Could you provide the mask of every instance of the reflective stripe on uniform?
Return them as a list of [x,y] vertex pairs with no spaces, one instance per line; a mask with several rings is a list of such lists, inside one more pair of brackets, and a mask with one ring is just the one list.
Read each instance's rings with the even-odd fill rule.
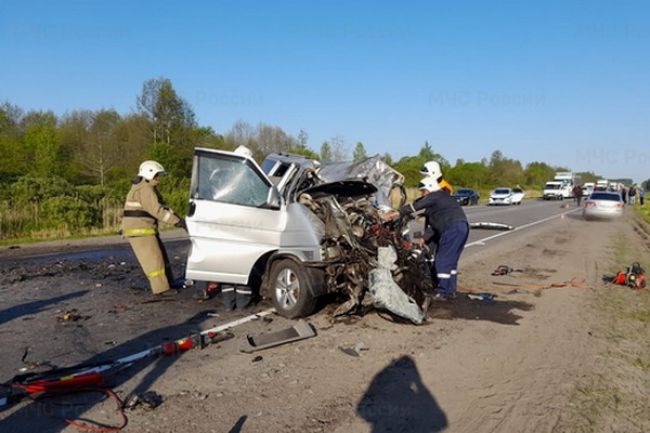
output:
[[147,277],[150,279],[164,275],[165,275],[165,268],[161,268],[163,269],[158,269],[158,270],[147,273]]
[[252,290],[248,289],[238,289],[240,288],[236,289],[236,293],[241,294],[250,295],[252,294]]
[[222,291],[222,293],[229,292],[233,292],[235,291],[234,287],[227,287],[229,288],[224,288],[220,291]]
[[457,270],[451,270],[451,275],[456,275],[457,274]]
[[153,229],[125,229],[124,231],[124,235],[127,236],[131,236],[150,235],[155,235],[157,230]]
[[126,201],[125,206],[135,207],[140,208],[142,208],[142,204],[138,202],[132,201]]
[[440,279],[449,279],[451,278],[451,274],[447,273],[437,273],[437,277]]

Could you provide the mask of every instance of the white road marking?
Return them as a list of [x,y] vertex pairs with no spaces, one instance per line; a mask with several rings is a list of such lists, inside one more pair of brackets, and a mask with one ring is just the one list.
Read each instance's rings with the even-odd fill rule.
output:
[[578,211],[580,208],[571,210],[539,220],[516,227],[512,230],[500,233],[477,240],[466,244],[465,248],[472,246],[478,246],[485,245],[485,242],[496,238],[510,234],[517,231],[525,229],[544,222],[551,220],[555,218],[562,218],[564,215]]

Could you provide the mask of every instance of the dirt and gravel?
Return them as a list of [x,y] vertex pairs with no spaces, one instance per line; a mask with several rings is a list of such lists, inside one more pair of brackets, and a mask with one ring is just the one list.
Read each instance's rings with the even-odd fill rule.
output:
[[[125,432],[468,432],[650,432],[647,394],[650,389],[650,291],[607,286],[600,278],[636,260],[650,269],[647,225],[629,213],[621,222],[585,222],[574,214],[523,231],[503,242],[472,247],[461,260],[460,275],[461,296],[453,302],[435,304],[425,325],[419,326],[393,321],[382,313],[331,321],[332,304],[308,319],[319,332],[314,338],[252,354],[241,353],[246,334],[272,331],[290,326],[292,322],[273,315],[272,321],[257,320],[235,328],[236,338],[202,350],[133,366],[112,379],[115,390],[123,399],[133,392],[156,391],[163,403],[153,410],[129,409]],[[115,239],[110,245],[94,251],[61,243],[29,248],[2,249],[0,263],[0,380],[4,381],[21,372],[112,358],[139,350],[267,308],[265,303],[244,311],[226,312],[216,299],[201,303],[191,299],[191,293],[181,293],[176,300],[153,301],[129,248]],[[58,418],[86,418],[109,424],[121,421],[113,402],[96,393],[23,403],[0,412],[0,432],[44,432],[77,431]],[[169,243],[174,269],[180,273],[188,243],[175,240]],[[496,293],[494,303],[469,299],[466,293]],[[501,263],[518,270],[502,277],[489,275]],[[75,308],[80,320],[60,322],[57,318]]]

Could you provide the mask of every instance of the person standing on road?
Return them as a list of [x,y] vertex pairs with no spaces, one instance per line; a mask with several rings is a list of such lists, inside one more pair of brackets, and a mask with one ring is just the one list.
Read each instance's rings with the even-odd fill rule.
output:
[[446,191],[449,195],[453,195],[453,186],[445,179],[443,177],[440,165],[437,161],[429,161],[421,168],[420,173],[427,177],[431,177],[437,180],[441,188]]
[[581,201],[583,194],[582,185],[578,184],[576,185],[575,185],[572,191],[573,193],[576,204],[579,207],[581,205]]
[[633,206],[635,205],[636,200],[636,196],[637,190],[635,185],[631,185],[633,186],[630,186],[628,195],[629,197],[629,204]]
[[645,186],[643,183],[639,188],[639,196],[640,206],[642,206],[644,205],[645,193]]
[[122,223],[122,233],[128,240],[140,265],[148,279],[153,293],[160,294],[170,291],[170,284],[173,280],[170,265],[165,248],[159,236],[158,229],[159,222],[185,228],[185,221],[166,206],[157,188],[162,176],[167,175],[161,163],[149,160],[144,162],[140,165],[138,175],[133,179],[131,188],[126,198]]
[[[457,285],[457,268],[459,259],[469,235],[469,226],[466,215],[459,203],[446,192],[442,190],[437,178],[431,177],[423,178],[418,187],[422,196],[412,204],[403,206],[399,212],[400,217],[405,217],[423,209],[425,217],[425,231],[422,239],[415,241],[421,245],[427,244],[431,250],[435,251],[434,258],[436,274],[438,281],[432,300],[441,301],[456,297]],[[393,213],[390,217],[396,217]]]

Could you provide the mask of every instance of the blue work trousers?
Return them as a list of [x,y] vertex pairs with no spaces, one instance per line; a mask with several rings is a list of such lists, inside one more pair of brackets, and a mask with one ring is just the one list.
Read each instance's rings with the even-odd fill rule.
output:
[[452,224],[442,232],[438,243],[435,255],[435,264],[436,274],[438,281],[436,291],[446,296],[455,294],[457,287],[457,267],[459,259],[462,253],[469,234],[469,224],[465,221],[459,221]]

